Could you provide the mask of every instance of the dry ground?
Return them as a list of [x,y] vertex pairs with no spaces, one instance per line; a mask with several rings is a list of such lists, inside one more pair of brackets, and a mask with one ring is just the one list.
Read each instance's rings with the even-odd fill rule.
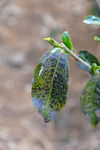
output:
[[48,124],[44,124],[42,117],[38,114],[32,104],[31,95],[31,82],[35,65],[37,64],[39,59],[44,53],[50,49],[50,46],[43,41],[43,38],[49,36],[55,37],[56,39],[60,40],[62,32],[66,30],[69,31],[74,47],[78,50],[83,49],[87,49],[97,56],[100,61],[100,44],[95,42],[92,37],[99,32],[98,27],[93,26],[89,26],[82,23],[84,17],[90,14],[90,10],[93,4],[93,0],[35,0],[0,0],[0,150],[100,150],[100,123],[94,130],[88,120],[82,113],[80,107],[80,94],[86,82],[90,76],[87,72],[82,71],[74,62],[72,58],[70,58],[70,75],[69,96],[67,102],[67,104],[55,120]]

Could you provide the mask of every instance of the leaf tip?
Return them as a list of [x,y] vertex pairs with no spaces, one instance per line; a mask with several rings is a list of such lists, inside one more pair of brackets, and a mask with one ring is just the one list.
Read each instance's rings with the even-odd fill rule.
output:
[[52,39],[50,37],[46,38],[42,38],[44,39],[42,40],[49,41]]

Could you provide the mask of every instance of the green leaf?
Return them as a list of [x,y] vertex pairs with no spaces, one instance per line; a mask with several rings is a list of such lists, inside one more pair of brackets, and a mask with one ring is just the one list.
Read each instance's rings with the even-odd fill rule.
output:
[[80,58],[81,58],[85,61],[91,65],[94,63],[97,63],[95,64],[100,65],[100,63],[96,57],[94,55],[89,52],[85,50],[82,50],[78,52]]
[[100,42],[100,38],[96,36],[94,36],[94,40],[97,40],[95,41]]
[[99,17],[91,16],[87,16],[83,21],[84,23],[89,24],[100,25],[100,18]]
[[[82,50],[78,52],[80,58],[84,60],[86,62],[91,65],[91,68],[93,63],[94,63],[98,65],[99,67],[100,63],[96,57],[92,54],[89,52],[85,50]],[[80,67],[81,68],[84,70],[89,71],[92,75],[91,69],[90,69],[79,62],[78,63],[78,64]]]
[[100,112],[100,74],[98,77],[94,76],[90,79],[86,85],[86,86],[83,91],[82,94],[80,101],[81,101],[81,106],[84,113],[88,118],[93,126],[94,127],[97,125],[100,120],[100,117],[96,115],[96,111],[97,111],[99,110]]
[[97,64],[93,63],[91,68],[91,72],[93,72],[93,74],[98,75],[98,74],[100,71],[100,66],[97,66]]
[[64,45],[69,49],[72,51],[73,48],[72,43],[69,36],[68,32],[64,32],[62,36],[62,40]]
[[[61,50],[57,50],[57,51],[53,49],[53,50],[44,55],[40,61],[42,64],[40,68],[40,64],[37,68],[36,66],[35,72],[36,78],[35,82],[33,82],[32,87],[32,100],[33,104],[37,110],[44,118],[45,122],[49,122],[55,118],[59,111],[63,108],[66,103],[68,88],[69,73],[68,68],[68,61],[66,55]],[[39,73],[36,73],[37,72]]]
[[36,81],[38,79],[39,75],[39,73],[42,67],[42,63],[38,64],[35,68],[34,73],[34,81]]

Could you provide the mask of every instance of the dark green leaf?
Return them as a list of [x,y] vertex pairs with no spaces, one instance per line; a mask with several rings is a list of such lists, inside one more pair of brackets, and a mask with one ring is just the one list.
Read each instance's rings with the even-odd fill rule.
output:
[[84,23],[89,24],[100,25],[100,18],[99,17],[91,16],[87,16],[83,21]]
[[69,49],[72,51],[73,48],[72,43],[69,36],[68,32],[64,32],[62,36],[62,40],[64,45]]
[[[94,63],[98,65],[99,67],[100,63],[96,57],[92,54],[89,52],[85,50],[82,50],[78,52],[80,58],[84,60],[86,62],[91,65],[91,68],[93,63]],[[84,65],[79,62],[78,63],[78,64],[80,67],[81,68],[84,70],[89,71],[92,75],[91,69],[90,69]]]
[[97,40],[95,41],[100,42],[100,38],[96,36],[95,35],[94,40]]
[[[43,56],[40,62],[43,64],[41,65],[39,65],[35,70],[36,79],[33,83],[32,88],[32,101],[34,105],[37,110],[44,118],[45,122],[48,122],[54,119],[59,111],[63,108],[66,103],[68,88],[68,80],[69,76],[68,69],[68,61],[66,55],[61,51],[63,50],[57,50],[57,51],[53,49],[53,50],[48,52],[47,54]],[[42,67],[39,67],[40,66]],[[39,71],[36,71],[37,70]],[[39,73],[36,73],[37,72]]]
[[86,86],[83,91],[82,94],[80,101],[81,101],[81,106],[84,113],[88,118],[94,127],[97,125],[100,120],[100,117],[96,115],[96,111],[97,111],[99,110],[100,112],[100,76],[96,77],[97,76],[93,76],[88,82],[86,85]]
[[81,58],[85,61],[91,65],[94,63],[98,65],[100,65],[100,63],[96,57],[92,54],[89,52],[85,50],[82,50],[78,52],[80,58]]

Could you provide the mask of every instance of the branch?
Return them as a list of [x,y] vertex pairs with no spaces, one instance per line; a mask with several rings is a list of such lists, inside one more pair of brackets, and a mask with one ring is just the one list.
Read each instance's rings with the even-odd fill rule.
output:
[[[45,42],[46,41],[54,47],[58,47],[63,49],[67,51],[73,58],[85,66],[89,68],[89,70],[93,70],[95,75],[96,75],[100,74],[100,70],[99,72],[100,69],[96,67],[99,67],[94,65],[92,66],[90,65],[78,56],[72,51],[68,48],[62,43],[61,44],[54,40],[55,39],[49,38],[44,38]],[[97,69],[97,70],[96,71],[96,69]]]
[[62,45],[61,48],[62,48],[71,54],[72,57],[76,59],[76,60],[84,65],[90,69],[92,67],[90,65],[79,57],[72,51],[67,48],[63,43],[60,44]]

